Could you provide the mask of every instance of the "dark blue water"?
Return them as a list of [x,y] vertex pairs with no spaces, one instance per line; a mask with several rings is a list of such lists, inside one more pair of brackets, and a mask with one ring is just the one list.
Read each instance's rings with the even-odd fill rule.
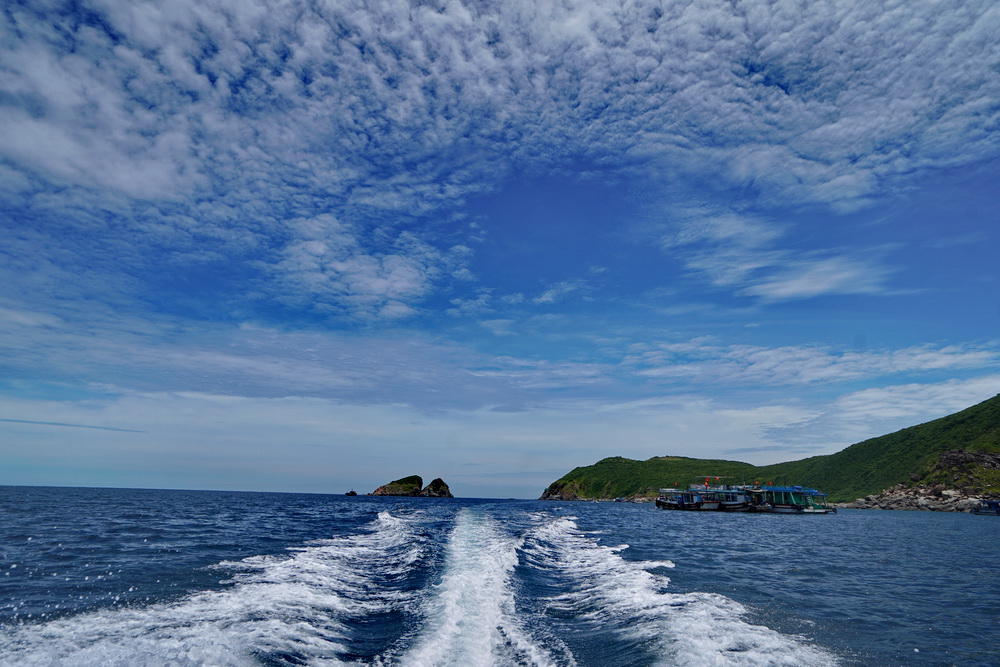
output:
[[304,664],[451,665],[1000,665],[1000,519],[963,514],[846,511],[830,516],[778,516],[658,511],[650,505],[382,498],[216,492],[0,487],[0,665]]

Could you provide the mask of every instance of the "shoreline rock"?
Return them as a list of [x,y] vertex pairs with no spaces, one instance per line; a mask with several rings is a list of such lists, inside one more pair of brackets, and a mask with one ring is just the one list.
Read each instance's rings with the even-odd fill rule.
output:
[[575,491],[565,484],[555,482],[546,488],[538,500],[552,500],[567,501],[582,500],[577,495]]
[[985,497],[979,494],[967,493],[963,490],[946,488],[942,485],[908,487],[903,484],[898,484],[877,494],[873,494],[845,503],[831,503],[837,507],[849,509],[873,509],[907,511],[969,512],[979,506]]

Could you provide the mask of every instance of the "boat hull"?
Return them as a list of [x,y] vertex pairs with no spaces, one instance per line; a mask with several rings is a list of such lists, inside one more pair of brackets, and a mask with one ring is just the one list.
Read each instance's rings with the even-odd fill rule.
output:
[[656,507],[663,509],[670,510],[693,511],[697,511],[709,509],[704,506],[706,504],[700,502],[692,503],[680,503],[672,501],[667,501],[660,499],[655,500]]
[[704,487],[693,485],[688,489],[660,489],[660,495],[655,502],[657,508],[671,510],[698,511],[775,513],[782,514],[826,514],[835,513],[836,509],[828,507],[820,499],[826,497],[820,491],[799,486],[791,487],[766,486],[762,487],[732,486],[727,485],[712,487],[708,485],[708,477]]
[[726,512],[747,512],[751,509],[749,503],[744,502],[730,503],[724,502],[720,504],[719,510]]
[[808,507],[784,505],[759,505],[751,508],[750,511],[762,513],[789,514],[828,514],[837,512],[832,508],[826,508]]

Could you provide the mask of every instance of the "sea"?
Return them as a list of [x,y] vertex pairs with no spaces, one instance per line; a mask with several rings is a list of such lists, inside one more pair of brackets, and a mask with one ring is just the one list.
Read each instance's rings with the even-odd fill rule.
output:
[[794,516],[661,511],[650,504],[418,498],[130,489],[0,487],[0,665],[557,665],[634,666],[645,665],[1000,665],[1000,518],[965,514],[845,510],[833,515]]

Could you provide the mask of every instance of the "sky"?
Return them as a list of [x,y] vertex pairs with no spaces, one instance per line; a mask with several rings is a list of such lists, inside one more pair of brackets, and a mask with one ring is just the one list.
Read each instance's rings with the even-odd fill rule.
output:
[[1000,6],[992,1],[858,1],[472,2],[37,1],[4,3],[0,31],[0,484],[20,484],[364,493],[405,474],[444,478],[458,496],[533,498],[563,473],[606,457],[696,456],[769,463],[835,452],[852,443],[955,412],[1000,392]]

